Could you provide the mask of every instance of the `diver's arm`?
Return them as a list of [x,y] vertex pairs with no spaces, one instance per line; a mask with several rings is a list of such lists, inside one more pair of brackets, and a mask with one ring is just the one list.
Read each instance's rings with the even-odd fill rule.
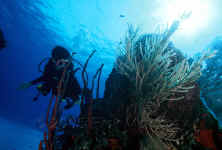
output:
[[31,82],[28,82],[32,85],[35,85],[41,82],[45,81],[45,76],[43,75],[44,76],[39,76],[41,77],[34,79],[36,80],[32,80]]
[[44,77],[42,76],[40,76],[40,77],[36,79],[29,82],[22,83],[17,89],[20,90],[26,89],[32,86],[33,85],[37,84],[43,81],[44,81]]
[[29,88],[31,86],[41,82],[44,81],[44,77],[42,76],[40,76],[40,77],[32,81],[23,83],[16,89],[21,90]]
[[51,62],[48,62],[46,65],[43,75],[42,75],[39,77],[29,82],[24,83],[20,85],[18,89],[21,89],[19,90],[29,88],[30,86],[35,85],[39,83],[47,81],[47,79],[51,76],[50,72],[51,70],[50,66],[51,68]]

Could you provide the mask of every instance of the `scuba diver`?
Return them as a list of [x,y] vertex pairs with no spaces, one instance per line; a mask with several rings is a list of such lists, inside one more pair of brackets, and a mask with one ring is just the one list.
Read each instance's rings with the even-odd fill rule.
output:
[[5,41],[3,33],[1,29],[0,30],[0,50],[6,47],[6,41]]
[[[64,90],[61,97],[62,99],[66,100],[67,104],[65,107],[65,109],[71,108],[75,102],[75,101],[79,100],[79,96],[81,92],[81,89],[79,84],[77,80],[74,75],[75,71],[73,70],[74,66],[72,62],[72,57],[68,51],[68,50],[60,46],[56,46],[52,51],[51,57],[48,61],[44,68],[43,74],[41,76],[30,82],[22,84],[19,89],[23,89],[28,88],[33,85],[37,85],[38,84],[37,88],[39,92],[37,96],[33,99],[33,102],[37,100],[40,94],[44,95],[44,96],[48,95],[49,92],[52,91],[52,94],[57,95],[58,85],[62,77],[62,75],[66,66],[68,67],[63,82],[61,89]],[[42,61],[40,64],[41,65]]]

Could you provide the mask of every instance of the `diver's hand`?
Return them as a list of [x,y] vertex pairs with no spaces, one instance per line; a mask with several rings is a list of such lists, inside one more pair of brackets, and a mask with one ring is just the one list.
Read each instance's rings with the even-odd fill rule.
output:
[[21,90],[29,88],[32,84],[29,82],[28,83],[24,83],[19,86],[18,90]]

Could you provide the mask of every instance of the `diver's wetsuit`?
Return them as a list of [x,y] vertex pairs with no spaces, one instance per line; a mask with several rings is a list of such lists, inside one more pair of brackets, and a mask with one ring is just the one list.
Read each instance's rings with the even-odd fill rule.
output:
[[[47,95],[50,91],[51,89],[53,94],[57,95],[57,90],[58,84],[61,79],[64,69],[65,68],[59,69],[57,69],[56,65],[56,61],[55,63],[52,58],[51,58],[46,65],[44,69],[43,75],[36,79],[30,82],[33,85],[40,83],[44,83],[43,84],[41,88],[41,91],[45,91],[46,93],[44,94],[43,92],[43,95]],[[79,84],[76,78],[74,77],[73,64],[71,63],[68,68],[66,72],[66,76],[65,80],[67,80],[67,85],[65,86],[67,87],[62,87],[63,90],[65,88],[65,92],[62,98],[66,99],[68,98],[72,99],[73,102],[77,100],[81,92],[81,89]],[[67,100],[67,104],[71,102]],[[68,75],[68,80],[67,78]]]

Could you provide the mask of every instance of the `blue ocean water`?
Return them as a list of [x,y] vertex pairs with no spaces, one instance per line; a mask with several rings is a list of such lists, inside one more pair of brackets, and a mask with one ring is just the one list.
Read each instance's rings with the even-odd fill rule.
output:
[[[166,14],[161,11],[168,2],[167,0],[163,2],[158,0],[153,1],[149,0],[124,0],[120,1],[116,0],[109,1],[95,0],[83,0],[79,1],[75,0],[37,0],[33,1],[27,0],[16,0],[12,1],[0,0],[0,29],[2,29],[8,46],[0,52],[0,114],[0,130],[2,134],[0,136],[0,143],[5,143],[0,145],[0,150],[18,150],[33,149],[38,149],[29,147],[30,144],[24,145],[28,138],[30,141],[33,135],[33,144],[36,145],[36,139],[42,138],[40,127],[44,119],[49,101],[49,96],[45,97],[41,96],[37,102],[32,101],[36,93],[35,87],[21,91],[17,90],[20,84],[31,80],[39,76],[38,67],[39,62],[44,58],[50,56],[51,50],[55,45],[61,45],[67,48],[71,52],[78,52],[74,57],[83,63],[92,51],[97,50],[87,69],[91,80],[99,65],[104,64],[102,75],[100,93],[100,97],[103,96],[105,80],[112,69],[117,52],[117,46],[120,40],[123,39],[129,23],[136,25],[141,26],[143,32],[154,32],[157,23],[167,23],[160,19]],[[222,4],[220,0],[213,0],[208,2],[213,9],[210,21],[204,23],[209,25],[194,34],[184,34],[181,32],[176,33],[172,40],[176,46],[189,56],[201,51],[209,45],[216,36],[222,36],[222,31],[218,25],[222,24],[222,18],[219,14],[220,7]],[[78,114],[78,107],[69,113]],[[81,86],[82,86],[80,74],[76,74]]]

